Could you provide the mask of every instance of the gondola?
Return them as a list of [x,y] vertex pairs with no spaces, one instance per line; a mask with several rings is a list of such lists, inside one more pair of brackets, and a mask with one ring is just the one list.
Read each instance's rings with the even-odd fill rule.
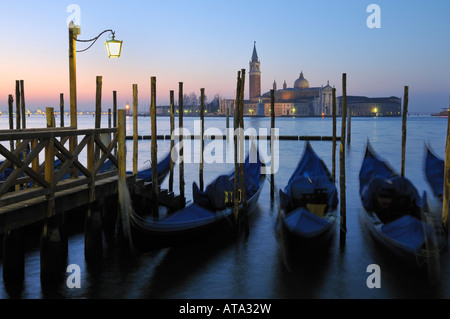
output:
[[[169,152],[163,159],[158,162],[157,167],[158,180],[158,184],[162,183],[168,174],[170,169],[170,161],[171,153]],[[152,182],[152,167],[150,163],[138,171],[137,176],[138,179],[143,179],[145,183]],[[110,160],[106,160],[100,169],[100,173],[105,173],[116,168]],[[132,171],[127,171],[127,174],[132,174]]]
[[329,171],[322,159],[318,157],[311,146],[309,141],[307,141],[303,155],[284,189],[279,191],[279,209],[277,221],[277,228],[282,237],[287,247],[294,251],[310,253],[318,252],[329,242],[336,230],[337,211],[338,201],[337,189]]
[[[157,218],[146,212],[130,211],[130,223],[133,242],[136,246],[146,250],[153,248],[169,247],[178,244],[191,243],[196,240],[206,240],[219,235],[226,236],[234,232],[236,225],[233,203],[234,177],[234,170],[228,174],[220,175],[207,186],[204,192],[200,190],[195,182],[193,182],[193,202],[184,208]],[[256,151],[256,155],[251,153],[246,159],[244,165],[244,176],[246,200],[246,205],[240,200],[238,217],[246,216],[240,212],[250,214],[255,210],[259,196],[265,180],[265,175],[261,170],[263,165]]]
[[425,145],[425,164],[424,171],[426,180],[432,191],[434,196],[440,201],[444,200],[443,199],[443,195],[444,173],[444,168],[445,164],[444,160],[440,158],[431,150],[429,146]]
[[397,174],[391,166],[376,155],[368,142],[359,175],[360,187],[360,194],[363,207],[362,214],[362,219],[366,227],[377,242],[413,268],[435,275],[439,266],[439,259],[440,251],[432,222],[427,210],[426,197],[426,191],[421,197],[413,184],[408,179]]
[[[169,151],[168,153],[162,160],[158,162],[157,166],[158,182],[159,186],[161,184],[168,174],[170,169],[170,160],[171,154]],[[138,179],[142,179],[146,182],[151,182],[152,180],[152,167],[151,165],[147,165],[147,166],[138,171],[137,176]]]

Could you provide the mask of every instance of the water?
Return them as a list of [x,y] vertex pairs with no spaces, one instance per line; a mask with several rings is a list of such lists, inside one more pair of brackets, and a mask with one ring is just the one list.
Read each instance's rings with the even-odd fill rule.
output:
[[[250,217],[250,232],[248,238],[240,236],[230,243],[207,241],[199,245],[170,248],[140,254],[134,259],[123,259],[119,253],[116,245],[104,243],[102,262],[95,266],[87,264],[84,259],[84,237],[81,227],[70,236],[68,264],[79,264],[81,272],[81,288],[68,289],[64,280],[52,293],[44,292],[41,286],[38,242],[27,250],[24,287],[19,297],[32,299],[61,297],[66,298],[136,298],[245,299],[325,298],[329,299],[378,298],[450,298],[450,256],[447,251],[441,259],[442,277],[440,282],[433,285],[378,247],[362,226],[359,217],[362,208],[358,193],[359,186],[358,175],[368,138],[374,149],[399,172],[401,163],[401,118],[352,118],[351,144],[346,147],[347,234],[345,247],[340,247],[338,235],[334,238],[327,254],[318,260],[292,260],[285,256],[274,231],[276,211],[270,199],[270,183],[268,179],[260,196],[257,211]],[[435,152],[443,157],[447,130],[447,119],[428,116],[408,116],[406,158],[406,175],[413,182],[420,192],[427,191],[431,209],[439,213],[439,204],[432,196],[423,174],[424,142],[429,143]],[[280,130],[280,135],[332,135],[332,120],[328,118],[276,118],[276,125]],[[305,145],[304,141],[283,141],[279,145],[280,167],[275,177],[276,186],[283,187],[299,160]],[[312,146],[331,170],[332,146],[331,141],[311,141]],[[205,164],[205,185],[219,174],[231,170],[234,164]],[[368,276],[367,267],[372,264],[380,265],[381,272],[381,288],[369,289],[366,284]],[[191,199],[192,182],[198,180],[198,164],[185,164],[186,198]],[[145,165],[150,157],[150,141],[139,141],[139,166]],[[270,118],[246,118],[244,127],[270,128]],[[225,132],[225,118],[206,118],[205,128],[217,127]],[[139,135],[150,135],[150,118],[139,118]],[[169,117],[161,117],[158,121],[158,134],[169,134]],[[28,119],[28,127],[45,127],[44,117],[33,116]],[[92,128],[95,120],[90,116],[81,116],[78,121],[80,128]],[[161,157],[169,151],[169,141],[158,140],[158,153]],[[184,125],[194,133],[194,118],[184,118]],[[4,286],[0,282],[0,298],[11,298]],[[132,141],[128,141],[128,169],[131,169],[131,157]],[[0,127],[7,128],[8,119],[4,115],[0,119]],[[174,180],[174,189],[178,191],[178,170],[176,166]],[[339,142],[336,149],[337,173],[339,177]],[[128,118],[128,136],[132,133],[132,119]],[[338,136],[341,131],[341,122],[338,118],[337,127]],[[106,127],[108,122],[104,118],[102,127]],[[167,179],[161,187],[168,188]]]

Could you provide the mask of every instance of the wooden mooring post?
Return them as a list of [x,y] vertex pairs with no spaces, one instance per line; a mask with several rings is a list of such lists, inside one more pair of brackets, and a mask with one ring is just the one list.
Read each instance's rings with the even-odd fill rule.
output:
[[[183,145],[183,83],[179,81],[179,106],[178,104],[179,112],[179,144],[180,148],[179,153],[179,180],[180,196],[182,201],[185,202],[185,187],[184,182],[185,184],[184,177],[184,163],[183,152],[184,154]],[[180,208],[182,208],[185,206],[182,204],[180,204]]]
[[[239,165],[240,187],[240,192],[241,194],[240,199],[242,203],[242,217],[245,233],[248,237],[249,232],[248,209],[247,205],[246,190],[244,174],[245,152],[245,147],[244,124],[244,102],[245,80],[246,70],[242,68],[241,73],[241,77],[239,95],[239,112],[238,116],[239,130]],[[249,144],[251,143],[249,140]]]
[[351,112],[352,114],[351,106],[347,106],[347,144],[350,145],[351,143],[351,116],[352,118]]
[[[9,230],[4,233],[3,238],[3,279],[6,286],[19,286],[19,289],[23,285],[25,261],[25,249],[23,228],[16,230]],[[13,107],[14,100],[13,96],[11,93],[8,97],[9,125],[10,130],[14,130],[14,123],[13,112],[14,106]],[[15,147],[13,140],[10,140],[10,149],[12,153]],[[16,92],[16,98],[17,96],[17,90]]]
[[62,93],[60,93],[60,127],[64,127],[64,94]]
[[[45,284],[57,282],[60,278],[64,269],[68,248],[67,236],[63,241],[60,220],[56,214],[55,207],[55,175],[54,171],[55,145],[54,139],[49,139],[49,143],[45,148],[45,179],[50,186],[50,194],[46,195],[47,209],[47,219],[44,224],[42,231],[40,245],[40,251],[41,283]],[[47,128],[55,128],[54,108],[46,108]]]
[[[13,95],[10,94],[8,98],[8,103],[9,121],[9,129],[12,130],[14,129],[13,109]],[[10,149],[12,152],[14,148],[14,144],[13,140],[10,140]]]
[[[450,194],[450,116],[448,116],[447,129],[446,144],[445,148],[444,171],[443,199],[442,208],[442,225],[446,237],[448,240],[448,216],[449,212]],[[447,240],[444,241],[447,243]]]
[[228,134],[229,124],[229,120],[230,110],[227,102],[225,102],[226,104],[226,126],[227,132]]
[[234,132],[233,136],[234,144],[234,185],[233,200],[234,214],[236,225],[238,225],[239,211],[239,206],[240,196],[238,178],[239,180],[239,165],[238,161],[239,147],[239,137],[237,134],[239,126],[240,104],[241,77],[240,70],[238,73],[237,77],[236,96],[235,100],[234,121]]
[[133,155],[132,159],[133,163],[133,173],[135,176],[138,172],[138,85],[134,83],[132,87],[133,91]]
[[172,151],[174,148],[175,143],[173,134],[174,134],[175,127],[174,118],[175,109],[174,104],[174,92],[172,89],[170,92],[170,131],[171,135],[170,142],[170,150],[171,154],[170,158],[170,162],[169,183],[169,192],[173,192],[173,184],[174,168],[174,164],[172,156]]
[[118,136],[118,206],[117,232],[119,243],[127,252],[132,245],[131,228],[130,230],[128,211],[129,207],[126,206],[131,204],[127,202],[127,194],[128,192],[126,180],[126,110],[120,109],[118,111],[118,127],[117,125]]
[[204,192],[204,178],[203,174],[204,166],[204,115],[205,89],[203,88],[200,89],[201,93],[201,97],[200,114],[200,153],[199,174],[199,178],[200,190]]
[[16,83],[16,128],[17,130],[21,129],[21,123],[20,119],[21,117],[21,113],[20,96],[21,98],[20,91],[20,81],[17,80]]
[[343,94],[342,98],[343,102],[342,111],[341,137],[340,150],[340,242],[341,246],[345,245],[347,229],[346,222],[346,180],[345,157],[345,143],[346,127],[347,105],[347,95],[346,91],[347,79],[345,72],[342,77],[343,89]]
[[406,148],[407,126],[407,121],[408,105],[408,101],[409,87],[405,85],[404,90],[403,112],[402,115],[402,135],[401,156],[401,176],[404,177],[405,175],[405,158]]
[[[117,128],[117,115],[118,117],[117,110],[117,91],[113,91],[113,127],[116,128]],[[118,157],[117,156],[117,146],[115,146],[114,149],[114,156]]]
[[273,202],[274,197],[275,187],[274,169],[275,163],[274,164],[275,159],[274,148],[273,142],[275,137],[274,138],[275,120],[275,93],[273,89],[269,92],[271,92],[271,106],[270,110],[271,120],[271,137],[270,141],[271,163],[271,174],[270,178],[271,188],[270,193],[271,199]]
[[336,90],[334,87],[332,90],[332,177],[333,183],[336,183],[336,118],[337,112],[336,107]]
[[[90,262],[96,261],[101,258],[103,251],[102,211],[104,205],[103,198],[96,198],[95,191],[95,176],[94,171],[96,164],[100,158],[100,148],[95,145],[95,139],[100,139],[100,135],[94,134],[96,135],[91,135],[87,145],[87,169],[92,174],[90,182],[88,183],[89,193],[89,203],[85,221],[85,247],[84,251],[85,255],[85,261]],[[102,109],[101,105],[102,91],[102,76],[96,76],[96,98],[95,121],[95,128],[99,129],[101,125],[101,115]]]
[[24,84],[24,80],[20,80],[20,101],[21,107],[22,125],[22,129],[25,129],[26,127],[26,110],[25,101]]
[[150,107],[151,123],[151,136],[152,134],[151,143],[151,156],[152,178],[152,208],[154,217],[159,217],[159,195],[158,174],[157,145],[157,129],[156,106],[156,77],[152,76],[151,79],[151,103]]

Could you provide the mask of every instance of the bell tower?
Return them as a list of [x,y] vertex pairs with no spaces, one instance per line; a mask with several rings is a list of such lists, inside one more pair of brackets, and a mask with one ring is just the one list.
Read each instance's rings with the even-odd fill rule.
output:
[[258,100],[261,95],[261,80],[260,61],[259,61],[256,49],[256,40],[254,43],[254,47],[252,57],[250,61],[249,84],[249,99],[252,100]]

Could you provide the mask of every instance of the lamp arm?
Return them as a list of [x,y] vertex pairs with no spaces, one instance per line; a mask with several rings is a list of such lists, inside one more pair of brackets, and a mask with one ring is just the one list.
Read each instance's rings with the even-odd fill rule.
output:
[[86,40],[80,40],[75,37],[74,38],[75,41],[80,42],[92,42],[87,48],[82,50],[76,51],[77,52],[82,52],[86,51],[93,46],[94,43],[98,40],[101,35],[107,32],[111,32],[112,36],[113,40],[114,39],[115,33],[113,30],[109,29],[102,32],[96,37],[92,39]]

